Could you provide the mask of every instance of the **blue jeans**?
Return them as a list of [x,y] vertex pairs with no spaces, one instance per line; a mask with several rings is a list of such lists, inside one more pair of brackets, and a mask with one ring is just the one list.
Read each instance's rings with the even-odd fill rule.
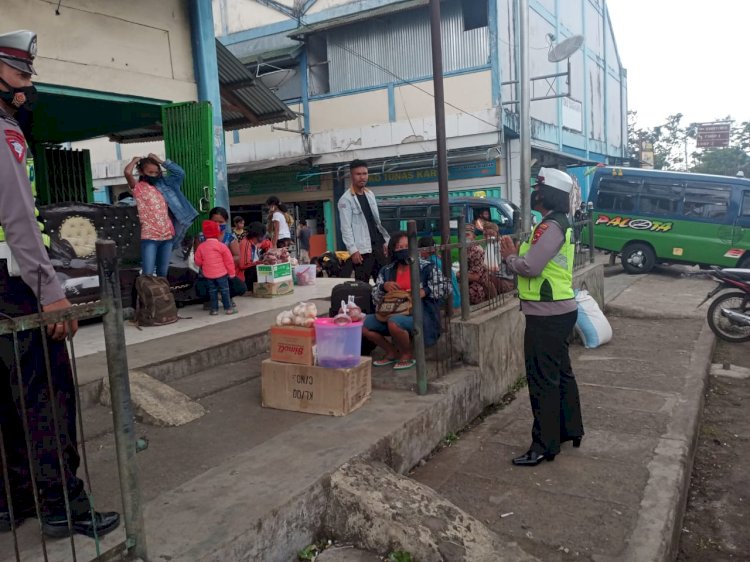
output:
[[388,323],[392,323],[411,334],[413,333],[414,326],[413,317],[404,315],[394,315],[389,317],[388,322],[381,322],[376,318],[375,314],[368,314],[365,319],[363,325],[369,330],[385,336],[389,335]]
[[172,249],[172,239],[163,241],[151,240],[141,240],[142,273],[145,275],[156,275],[162,277],[167,277]]
[[206,279],[208,286],[208,290],[210,302],[210,307],[211,311],[218,311],[218,293],[221,293],[223,307],[226,312],[232,310],[232,305],[229,288],[229,279],[228,274],[224,276],[216,279]]

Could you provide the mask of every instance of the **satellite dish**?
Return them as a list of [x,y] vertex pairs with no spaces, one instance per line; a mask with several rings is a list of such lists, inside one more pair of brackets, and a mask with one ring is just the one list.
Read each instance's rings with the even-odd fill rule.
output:
[[273,91],[277,90],[287,82],[292,76],[296,74],[296,69],[280,69],[262,74],[257,76],[267,87]]
[[567,59],[578,50],[579,50],[584,41],[584,37],[581,35],[575,35],[566,39],[557,45],[550,48],[548,55],[548,62],[559,62]]

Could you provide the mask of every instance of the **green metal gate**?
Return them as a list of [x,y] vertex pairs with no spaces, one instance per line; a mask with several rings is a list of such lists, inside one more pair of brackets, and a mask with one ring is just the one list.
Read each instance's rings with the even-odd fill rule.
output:
[[57,147],[41,146],[37,145],[34,164],[36,178],[37,196],[40,204],[45,205],[66,202],[94,202],[90,154],[89,150],[75,150]]
[[200,213],[199,219],[195,221],[190,231],[193,235],[200,230],[201,221],[208,218],[208,212],[215,203],[215,170],[213,152],[213,131],[212,108],[209,102],[188,102],[165,105],[162,109],[162,121],[166,156],[181,166],[187,173],[182,187],[183,192]]

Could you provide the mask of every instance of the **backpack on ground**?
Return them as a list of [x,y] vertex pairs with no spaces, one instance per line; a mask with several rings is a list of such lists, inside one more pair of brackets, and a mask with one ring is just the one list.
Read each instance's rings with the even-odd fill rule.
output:
[[174,297],[170,289],[169,281],[165,278],[152,276],[142,275],[135,280],[136,300],[135,321],[138,326],[159,326],[173,323],[178,320],[178,315]]

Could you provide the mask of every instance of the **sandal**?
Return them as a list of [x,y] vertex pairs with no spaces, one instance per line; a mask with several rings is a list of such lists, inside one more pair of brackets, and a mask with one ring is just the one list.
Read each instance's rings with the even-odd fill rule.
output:
[[398,361],[394,367],[393,366],[393,370],[398,371],[407,370],[413,368],[416,364],[416,359],[411,359],[409,360],[404,360]]
[[387,358],[383,359],[377,360],[373,362],[373,366],[378,367],[383,367],[391,365],[397,362],[397,359],[393,358]]

